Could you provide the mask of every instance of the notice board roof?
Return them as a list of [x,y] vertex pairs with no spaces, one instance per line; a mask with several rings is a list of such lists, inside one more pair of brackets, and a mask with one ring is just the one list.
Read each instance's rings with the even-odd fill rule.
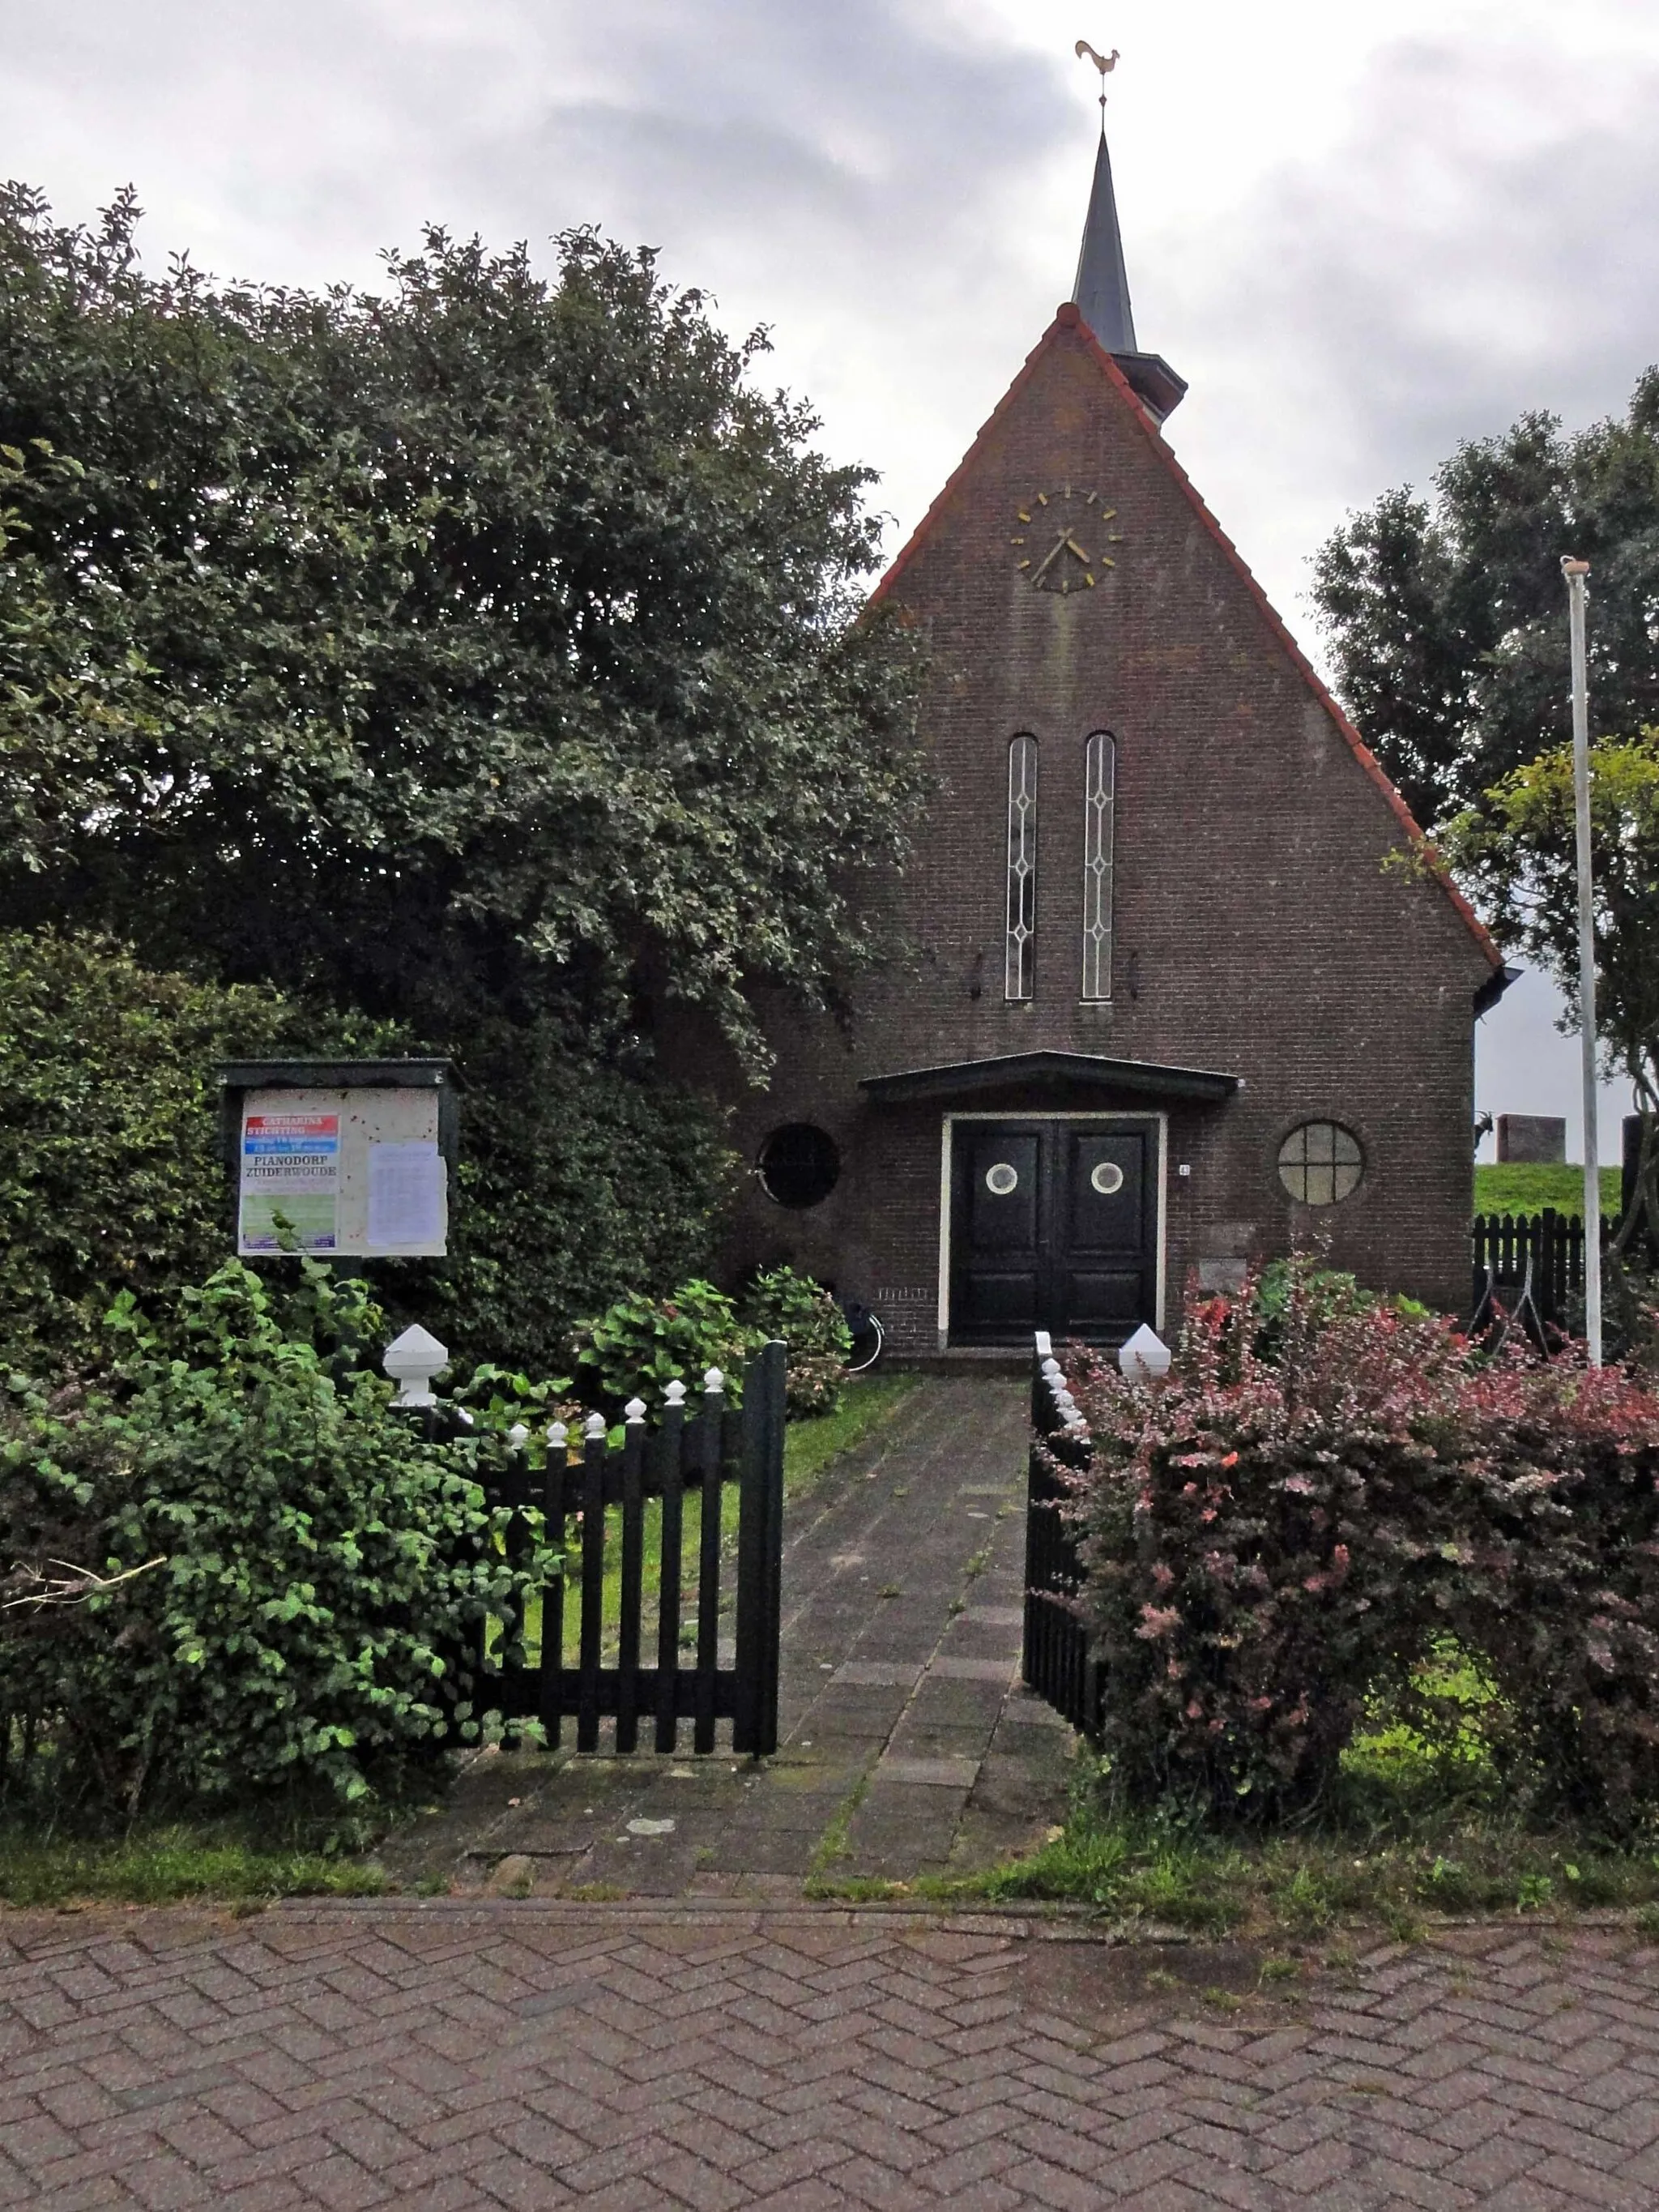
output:
[[309,1089],[384,1088],[442,1088],[458,1083],[452,1062],[444,1057],[374,1060],[297,1059],[220,1063],[217,1080],[225,1090],[251,1090],[287,1087]]

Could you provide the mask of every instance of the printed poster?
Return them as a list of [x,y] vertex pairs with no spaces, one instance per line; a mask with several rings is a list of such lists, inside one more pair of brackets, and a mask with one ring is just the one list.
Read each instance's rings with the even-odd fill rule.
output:
[[295,1250],[310,1253],[333,1253],[337,1249],[340,1168],[340,1117],[337,1112],[276,1112],[247,1111],[244,1119],[240,1164],[240,1251],[246,1254]]

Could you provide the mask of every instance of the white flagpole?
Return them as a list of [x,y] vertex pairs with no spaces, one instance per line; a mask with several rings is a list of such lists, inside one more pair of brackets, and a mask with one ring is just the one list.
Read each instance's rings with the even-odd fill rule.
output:
[[1585,1275],[1585,1326],[1589,1365],[1602,1365],[1601,1271],[1595,984],[1589,783],[1585,580],[1589,572],[1589,563],[1565,556],[1560,562],[1569,592],[1572,688],[1573,756],[1578,913],[1578,955],[1583,1126],[1583,1214]]

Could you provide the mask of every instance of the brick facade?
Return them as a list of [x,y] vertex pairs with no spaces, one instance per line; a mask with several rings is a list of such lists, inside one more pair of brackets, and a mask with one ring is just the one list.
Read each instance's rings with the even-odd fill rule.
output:
[[[1498,969],[1491,945],[1443,882],[1390,865],[1413,835],[1403,807],[1307,667],[1109,359],[1065,307],[881,587],[921,623],[933,658],[921,727],[941,782],[910,869],[885,892],[894,933],[917,948],[911,966],[870,984],[847,1025],[763,1008],[779,1058],[769,1091],[735,1094],[734,1142],[751,1159],[769,1129],[799,1119],[829,1130],[843,1159],[839,1187],[817,1208],[784,1210],[752,1180],[732,1228],[733,1264],[790,1260],[878,1307],[898,1350],[940,1348],[941,1126],[957,1103],[873,1105],[858,1086],[872,1074],[1047,1048],[1231,1073],[1243,1087],[1221,1106],[1049,1085],[962,1097],[961,1111],[1167,1114],[1166,1321],[1188,1279],[1226,1282],[1243,1262],[1328,1233],[1333,1263],[1455,1312],[1468,1297],[1474,1000]],[[1116,739],[1113,993],[1109,1004],[1080,1001],[1085,740],[1100,729]],[[1036,590],[1017,567],[1020,508],[1069,483],[1114,508],[1115,567],[1070,596]],[[1037,737],[1041,762],[1036,980],[1029,1003],[1004,999],[1007,745],[1022,731]],[[1275,1166],[1282,1138],[1310,1118],[1339,1121],[1360,1139],[1366,1166],[1358,1190],[1338,1205],[1310,1210],[1286,1196]]]

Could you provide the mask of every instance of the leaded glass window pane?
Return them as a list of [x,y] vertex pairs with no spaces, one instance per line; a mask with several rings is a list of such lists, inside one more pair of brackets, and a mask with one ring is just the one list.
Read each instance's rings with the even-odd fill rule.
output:
[[1030,735],[1020,735],[1012,739],[1009,748],[1006,967],[1006,998],[1010,1000],[1028,1000],[1033,994],[1034,972],[1037,813],[1037,744]]
[[1082,998],[1086,1001],[1109,1001],[1112,993],[1113,871],[1115,763],[1115,741],[1109,733],[1098,732],[1090,737],[1086,745],[1084,841],[1082,963]]
[[1358,1185],[1364,1172],[1363,1153],[1358,1140],[1346,1128],[1329,1121],[1310,1121],[1291,1131],[1280,1148],[1277,1164],[1281,1182],[1292,1197],[1310,1206],[1331,1206],[1347,1197]]

